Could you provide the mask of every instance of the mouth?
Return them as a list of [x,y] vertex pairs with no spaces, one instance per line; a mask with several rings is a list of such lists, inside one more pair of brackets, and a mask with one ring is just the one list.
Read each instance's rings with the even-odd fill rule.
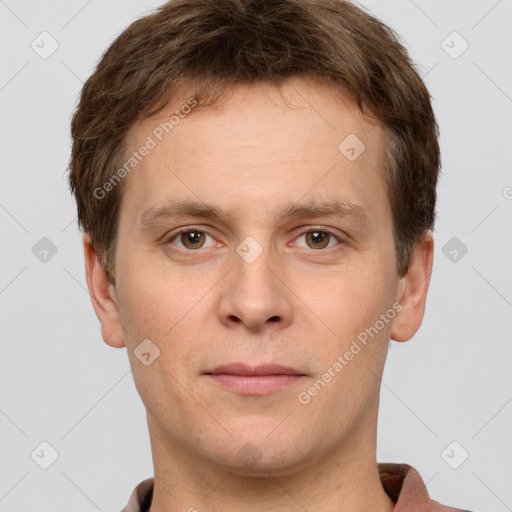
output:
[[269,364],[252,367],[243,363],[232,363],[234,364],[222,365],[203,374],[214,383],[239,394],[246,395],[263,395],[276,392],[290,385],[298,383],[307,377],[307,375],[296,369],[276,364]]

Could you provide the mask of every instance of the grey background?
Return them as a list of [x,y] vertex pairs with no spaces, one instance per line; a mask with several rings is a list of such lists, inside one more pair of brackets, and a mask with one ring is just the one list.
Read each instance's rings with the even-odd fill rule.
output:
[[[76,223],[76,210],[65,177],[70,149],[69,122],[80,88],[109,42],[133,20],[163,2],[143,0],[80,0],[56,1],[0,0],[0,125],[1,163],[0,214],[2,245],[0,264],[1,355],[0,360],[0,512],[71,510],[75,512],[120,511],[136,484],[153,474],[144,408],[135,390],[126,352],[105,345],[86,288],[81,240]],[[409,343],[392,343],[383,379],[378,437],[378,461],[409,462],[420,472],[432,497],[442,503],[476,511],[512,511],[512,445],[510,439],[512,419],[512,276],[511,272],[512,178],[510,159],[512,128],[512,84],[511,51],[512,0],[450,1],[374,0],[361,3],[400,33],[432,92],[441,132],[443,168],[439,191],[434,269],[424,325]],[[46,30],[58,44],[57,50],[45,60],[30,46]],[[60,454],[47,470],[39,466],[50,456],[45,440]],[[45,39],[44,48],[51,49],[51,40]],[[465,41],[470,45],[460,56]],[[461,464],[465,450],[470,456]]]

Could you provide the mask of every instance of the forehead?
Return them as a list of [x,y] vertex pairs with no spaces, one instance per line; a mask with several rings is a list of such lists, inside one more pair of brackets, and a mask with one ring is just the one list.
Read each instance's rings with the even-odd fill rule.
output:
[[328,196],[332,201],[338,191],[340,200],[363,207],[374,217],[379,216],[379,208],[386,208],[385,184],[381,177],[383,133],[381,128],[363,115],[352,101],[337,90],[319,80],[295,78],[278,87],[264,84],[242,85],[236,87],[215,104],[195,110],[187,106],[194,95],[186,91],[156,115],[132,126],[127,138],[129,151],[136,151],[151,139],[153,148],[139,162],[127,178],[124,203],[130,202],[131,221],[137,221],[152,207],[164,204],[176,197],[193,199],[223,206],[227,209],[248,211],[252,208],[260,209],[267,204],[278,202],[289,204],[302,198],[310,201]]

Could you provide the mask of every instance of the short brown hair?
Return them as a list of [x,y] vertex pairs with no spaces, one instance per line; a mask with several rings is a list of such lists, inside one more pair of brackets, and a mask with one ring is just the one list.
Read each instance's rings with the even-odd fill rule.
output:
[[438,130],[428,91],[395,32],[363,9],[346,0],[173,0],[133,23],[119,35],[103,55],[94,72],[84,85],[72,122],[72,152],[70,162],[69,184],[77,202],[79,226],[90,235],[110,281],[115,284],[115,255],[119,208],[124,188],[123,182],[99,200],[94,192],[111,178],[122,164],[126,133],[135,122],[161,110],[189,79],[195,84],[195,97],[200,107],[212,104],[233,85],[260,82],[276,85],[293,76],[311,76],[322,79],[341,90],[354,100],[361,112],[377,120],[384,130],[385,141],[383,171],[392,212],[398,275],[407,273],[414,249],[426,231],[433,228],[435,217],[436,188],[440,165]]

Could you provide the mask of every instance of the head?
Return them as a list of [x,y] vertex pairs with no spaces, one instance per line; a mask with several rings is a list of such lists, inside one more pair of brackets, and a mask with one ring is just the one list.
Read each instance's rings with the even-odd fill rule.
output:
[[[155,437],[190,454],[232,467],[240,449],[254,445],[262,460],[247,472],[260,467],[277,471],[312,462],[350,438],[355,452],[362,432],[372,438],[376,424],[379,384],[390,338],[401,342],[411,338],[422,322],[432,263],[436,189],[439,167],[438,131],[428,91],[394,32],[352,2],[320,0],[175,0],[129,26],[109,47],[83,89],[72,123],[73,143],[69,181],[77,201],[79,225],[83,231],[87,281],[106,343],[128,348],[133,374]],[[239,393],[210,380],[216,366],[235,362],[254,365],[279,362],[302,376],[272,393]],[[281,425],[287,411],[294,414]]]

